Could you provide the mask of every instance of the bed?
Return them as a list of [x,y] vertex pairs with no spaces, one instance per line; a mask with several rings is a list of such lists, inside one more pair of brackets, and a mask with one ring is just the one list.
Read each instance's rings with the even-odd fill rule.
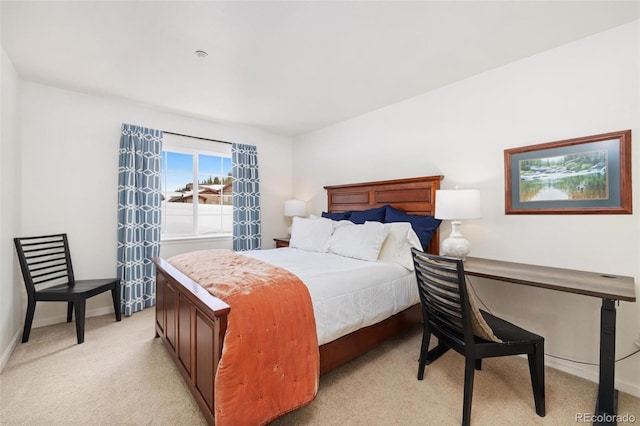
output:
[[[153,258],[157,270],[156,284],[157,299],[156,312],[156,335],[162,339],[208,423],[215,424],[214,390],[214,380],[221,357],[229,313],[233,307],[213,296],[198,283],[188,277],[162,258]],[[328,199],[327,212],[334,214],[350,211],[361,211],[389,205],[396,209],[413,215],[432,216],[435,210],[435,192],[439,187],[442,176],[425,177],[332,186],[325,187]],[[336,339],[320,337],[319,356],[319,370],[321,374],[331,370],[365,352],[391,337],[413,326],[422,320],[419,304],[417,303],[386,318],[348,333]],[[439,238],[437,228],[428,245],[427,252],[439,253]],[[269,262],[268,250],[263,254]]]

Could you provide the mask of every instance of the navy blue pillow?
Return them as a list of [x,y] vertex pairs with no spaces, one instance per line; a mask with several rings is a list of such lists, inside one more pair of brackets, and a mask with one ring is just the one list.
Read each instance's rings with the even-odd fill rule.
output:
[[351,213],[351,212],[347,211],[347,212],[334,213],[322,212],[321,215],[322,217],[337,221],[342,220],[348,220]]
[[360,211],[351,211],[351,214],[349,218],[350,221],[356,224],[363,224],[367,221],[384,222],[385,218],[386,205],[381,207]]
[[426,250],[433,235],[437,229],[441,222],[442,221],[431,216],[427,216],[411,215],[387,205],[385,213],[385,223],[398,222],[409,222],[417,235],[421,243],[424,251]]

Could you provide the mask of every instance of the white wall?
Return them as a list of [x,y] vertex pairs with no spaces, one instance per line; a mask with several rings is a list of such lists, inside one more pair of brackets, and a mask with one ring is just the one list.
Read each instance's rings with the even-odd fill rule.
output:
[[[636,282],[636,293],[640,295],[639,249],[640,245],[640,179],[639,34],[640,20],[531,57],[405,101],[297,138],[294,144],[294,197],[309,200],[310,211],[317,214],[327,206],[323,185],[444,174],[443,189],[457,186],[481,188],[483,200],[483,218],[463,224],[463,231],[472,244],[473,256],[633,276]],[[503,153],[505,149],[627,129],[633,129],[633,197],[636,205],[634,215],[504,215]],[[546,337],[546,352],[576,360],[598,362],[600,299],[473,279],[480,297],[493,312]],[[616,355],[620,357],[637,349],[633,343],[640,334],[640,303],[623,303],[618,307]],[[640,396],[640,356],[617,363],[617,383],[620,389]],[[547,363],[596,381],[597,367],[563,362],[547,357]],[[450,226],[443,223],[442,239],[448,235]]]
[[[22,217],[21,235],[68,232],[75,274],[78,279],[103,276],[116,276],[118,153],[121,123],[128,123],[196,136],[254,145],[258,147],[261,185],[261,202],[263,241],[263,247],[274,247],[272,239],[286,232],[287,222],[282,214],[283,202],[291,196],[292,180],[291,159],[292,155],[291,138],[268,133],[246,126],[236,126],[191,118],[112,98],[88,95],[28,82],[22,82],[22,174],[20,180],[14,179],[22,195],[21,211]],[[177,253],[202,248],[231,248],[231,238],[210,242],[196,241],[163,245],[160,256],[170,256]],[[65,304],[49,303],[37,305],[34,321],[35,327],[66,320]],[[106,314],[113,311],[109,294],[103,294],[88,300],[87,315]]]
[[20,134],[20,116],[19,107],[20,83],[13,65],[2,48],[1,65],[1,99],[0,122],[1,131],[0,148],[0,369],[5,365],[16,343],[21,336],[20,331],[23,324],[22,311],[18,307],[22,305],[24,292],[23,285],[19,278],[20,273],[14,251],[12,238],[20,231],[20,216],[19,209],[21,197],[19,176],[20,158],[19,144]]

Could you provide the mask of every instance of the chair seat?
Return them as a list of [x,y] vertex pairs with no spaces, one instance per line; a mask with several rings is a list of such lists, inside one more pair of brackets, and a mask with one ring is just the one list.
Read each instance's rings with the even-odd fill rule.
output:
[[496,336],[504,342],[502,343],[530,343],[538,341],[543,342],[544,338],[527,330],[521,328],[507,321],[493,315],[480,309],[481,314]]
[[76,280],[75,285],[71,286],[67,283],[55,285],[44,289],[39,290],[36,294],[36,300],[45,301],[50,300],[54,301],[61,300],[65,300],[76,295],[80,295],[90,297],[93,295],[98,294],[115,286],[118,281],[116,278],[108,278],[106,279]]

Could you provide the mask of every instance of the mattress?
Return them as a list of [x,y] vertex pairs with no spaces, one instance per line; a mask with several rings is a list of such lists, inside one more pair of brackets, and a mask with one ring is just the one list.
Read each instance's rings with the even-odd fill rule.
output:
[[330,342],[359,329],[379,322],[419,302],[415,273],[395,263],[372,262],[349,258],[329,253],[310,252],[293,248],[279,248],[244,252],[239,253],[288,270],[296,275],[307,286],[312,300],[319,346]]

